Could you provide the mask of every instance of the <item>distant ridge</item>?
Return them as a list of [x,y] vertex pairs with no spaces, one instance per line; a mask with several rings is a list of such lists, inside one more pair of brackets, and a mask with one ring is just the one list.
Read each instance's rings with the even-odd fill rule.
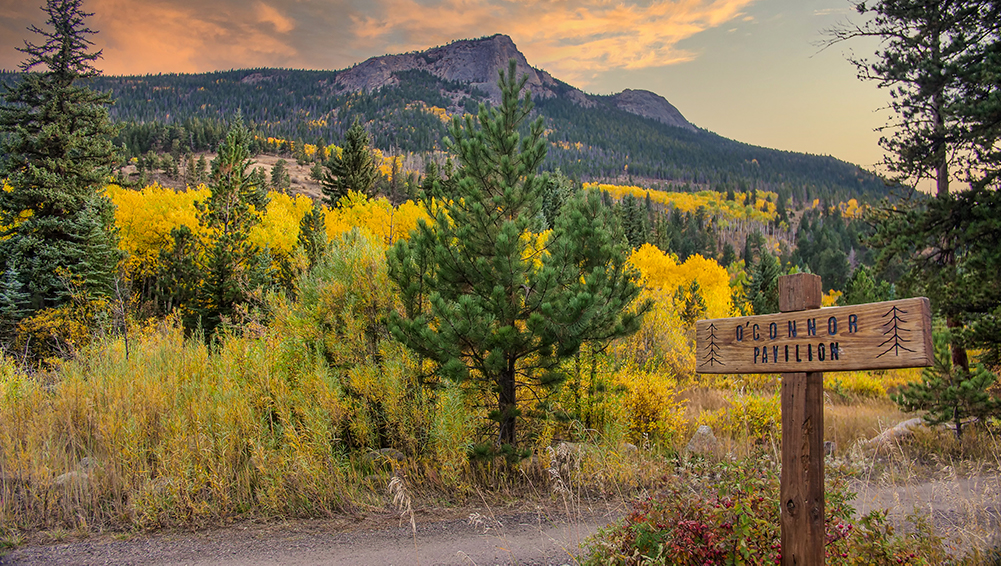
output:
[[[337,144],[356,120],[365,125],[375,148],[404,160],[401,165],[409,174],[422,172],[427,161],[442,159],[452,117],[476,113],[480,105],[497,96],[496,75],[513,58],[535,96],[535,116],[543,120],[549,147],[543,170],[558,170],[577,180],[637,184],[654,188],[744,192],[751,188],[776,192],[780,197],[812,202],[818,198],[835,203],[855,198],[871,201],[886,197],[889,191],[881,179],[853,165],[833,158],[759,147],[731,140],[692,125],[663,96],[633,88],[611,95],[590,95],[530,65],[509,36],[495,35],[478,39],[465,39],[424,51],[372,58],[344,70],[307,70],[260,68],[201,73],[94,77],[92,85],[115,98],[108,114],[122,127],[115,141],[129,158],[139,158],[149,152],[177,153],[211,151],[225,135],[227,124],[238,110],[261,141],[260,149],[308,159],[295,151],[307,144]],[[0,84],[18,80],[19,73],[0,73]]]
[[[408,71],[424,71],[444,80],[469,84],[485,92],[495,104],[499,102],[500,91],[497,85],[498,71],[507,70],[510,59],[515,59],[518,75],[528,75],[527,87],[534,97],[545,99],[557,97],[566,99],[579,106],[588,108],[596,106],[598,97],[588,95],[576,88],[556,79],[547,72],[532,67],[508,35],[498,34],[484,38],[458,40],[446,45],[419,52],[374,57],[338,73],[335,84],[341,88],[353,92],[372,92],[380,88],[393,87],[399,84],[397,73]],[[685,119],[681,112],[662,97],[649,91],[628,89],[610,98],[612,105],[626,112],[655,120],[668,125],[695,131],[695,127]]]

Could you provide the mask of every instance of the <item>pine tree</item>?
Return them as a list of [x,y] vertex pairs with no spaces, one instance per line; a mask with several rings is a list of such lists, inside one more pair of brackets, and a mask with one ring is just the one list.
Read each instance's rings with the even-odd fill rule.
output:
[[530,95],[518,99],[528,77],[515,78],[515,61],[511,61],[508,73],[501,73],[502,102],[498,108],[480,107],[477,126],[472,115],[452,122],[450,147],[459,158],[455,196],[434,212],[431,224],[422,222],[409,241],[399,241],[388,254],[390,276],[399,287],[406,315],[391,319],[391,331],[404,344],[438,365],[441,377],[455,381],[473,380],[481,395],[493,396],[496,406],[489,416],[498,424],[496,445],[480,447],[482,455],[503,454],[513,461],[525,453],[517,449],[516,421],[521,413],[518,388],[529,388],[533,396],[543,397],[560,382],[559,362],[577,352],[584,341],[616,338],[637,330],[644,305],[632,312],[626,311],[640,290],[626,261],[627,248],[613,213],[601,205],[601,197],[594,193],[574,197],[564,206],[543,252],[530,247],[535,239],[522,237],[538,224],[545,178],[536,175],[547,151],[541,118],[532,123],[525,138],[518,132],[532,110]]
[[950,334],[947,330],[934,333],[934,367],[922,370],[922,381],[903,386],[898,394],[891,397],[905,411],[927,411],[923,418],[931,425],[949,423],[953,425],[957,438],[961,438],[964,426],[969,419],[973,418],[983,421],[990,417],[1001,417],[1001,400],[990,393],[991,388],[997,381],[997,376],[978,363],[970,371],[953,365],[950,343]]
[[332,156],[325,164],[326,170],[321,180],[323,193],[327,204],[333,206],[351,190],[371,195],[380,172],[371,153],[369,135],[359,121],[356,120],[346,134],[341,156]]
[[761,250],[757,262],[753,264],[750,275],[750,281],[747,293],[747,299],[751,304],[755,315],[779,312],[778,300],[779,296],[778,287],[778,279],[782,272],[777,259],[766,250]]
[[892,300],[894,296],[894,290],[892,284],[885,280],[876,281],[872,275],[872,271],[868,266],[859,265],[845,284],[844,291],[838,301],[840,305],[853,305]]
[[308,269],[312,270],[319,262],[327,246],[327,236],[325,226],[325,215],[319,202],[314,202],[313,208],[305,213],[300,223],[298,242],[300,248],[305,253],[308,263]]
[[[856,9],[868,19],[863,25],[844,25],[831,31],[831,43],[862,37],[875,37],[881,41],[875,59],[851,59],[859,71],[859,77],[892,89],[890,107],[896,116],[879,144],[886,150],[885,166],[902,183],[915,183],[925,178],[936,181],[936,197],[925,210],[923,201],[907,211],[898,206],[883,208],[875,244],[882,251],[881,265],[903,257],[910,267],[907,279],[919,287],[939,294],[935,281],[957,283],[962,279],[983,281],[997,274],[963,265],[961,236],[954,233],[951,218],[962,216],[962,210],[948,211],[957,201],[950,197],[951,172],[957,163],[965,164],[965,174],[977,188],[995,192],[1001,154],[996,150],[1001,136],[1001,106],[997,98],[998,66],[1001,56],[998,3],[994,0],[970,0],[958,2],[930,2],[922,0],[878,0],[872,3],[858,3]],[[960,337],[964,323],[963,300],[954,301],[943,293],[944,301],[932,305],[946,317],[946,325]],[[970,367],[964,339],[952,340],[952,363],[966,373]],[[954,277],[972,268],[979,272],[976,276]],[[933,215],[945,210],[946,227]],[[996,303],[988,308],[1001,310]]]
[[115,152],[110,139],[114,132],[105,107],[111,102],[110,95],[94,91],[79,84],[100,74],[93,64],[102,54],[88,51],[92,44],[88,36],[96,33],[84,25],[89,14],[81,10],[82,0],[49,0],[43,8],[51,31],[31,26],[29,30],[45,39],[40,45],[26,41],[20,51],[28,56],[20,67],[24,72],[13,86],[5,86],[0,114],[0,152],[6,156],[0,165],[0,177],[5,177],[13,190],[0,192],[0,267],[7,274],[9,258],[21,258],[17,270],[23,290],[29,294],[28,308],[32,311],[68,303],[71,297],[64,281],[73,280],[92,296],[110,296],[119,255],[113,221],[113,207],[103,188],[110,178]]
[[291,176],[288,170],[286,161],[282,159],[279,159],[272,168],[270,178],[271,184],[271,188],[279,192],[288,192],[291,188]]
[[211,179],[209,185],[211,193],[207,201],[199,203],[199,223],[210,230],[204,253],[205,263],[201,266],[202,282],[197,294],[195,310],[208,337],[225,318],[232,318],[238,305],[253,303],[256,294],[267,282],[265,252],[249,241],[249,230],[259,223],[259,215],[265,211],[268,203],[265,185],[254,183],[254,175],[250,170],[250,133],[243,124],[242,115],[238,113],[212,164]]

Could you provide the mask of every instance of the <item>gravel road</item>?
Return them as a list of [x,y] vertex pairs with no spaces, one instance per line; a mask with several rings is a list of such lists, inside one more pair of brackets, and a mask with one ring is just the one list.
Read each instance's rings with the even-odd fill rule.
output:
[[472,510],[466,518],[417,520],[416,538],[408,521],[401,528],[398,515],[388,513],[366,519],[359,524],[348,519],[312,520],[265,524],[242,524],[196,533],[165,533],[119,540],[112,536],[92,537],[81,541],[19,548],[0,558],[0,566],[30,565],[216,565],[231,566],[248,564],[353,566],[376,565],[415,566],[446,565],[498,565],[502,564],[547,565],[574,564],[581,542],[600,527],[617,518],[615,513],[586,512],[571,519],[524,512],[492,517],[485,511]]

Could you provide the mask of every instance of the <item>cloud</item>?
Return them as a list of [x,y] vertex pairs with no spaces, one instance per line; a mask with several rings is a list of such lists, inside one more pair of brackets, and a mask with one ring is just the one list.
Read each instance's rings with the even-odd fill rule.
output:
[[[585,85],[596,73],[612,69],[643,69],[692,60],[697,55],[678,45],[701,32],[747,16],[744,11],[754,0],[254,0],[86,0],[85,9],[96,14],[89,25],[100,32],[94,42],[104,50],[103,69],[110,74],[135,74],[165,72],[197,72],[221,69],[269,66],[339,69],[375,55],[420,50],[460,39],[503,33],[510,35],[532,63],[566,80],[579,80]],[[41,12],[26,15],[22,0],[0,0],[0,30],[23,29],[32,22],[41,25]],[[0,66],[14,68],[10,54],[27,32],[5,34],[0,41]]]
[[458,38],[504,33],[510,35],[532,63],[545,68],[561,78],[586,82],[596,72],[613,68],[634,69],[663,66],[691,60],[697,55],[680,47],[679,43],[697,33],[743,16],[743,11],[754,0],[689,0],[632,2],[616,2],[605,0],[512,1],[508,0],[447,0],[431,3],[414,0],[380,0],[364,18],[359,18],[353,30],[357,37],[370,44],[383,42],[399,51],[422,49]]

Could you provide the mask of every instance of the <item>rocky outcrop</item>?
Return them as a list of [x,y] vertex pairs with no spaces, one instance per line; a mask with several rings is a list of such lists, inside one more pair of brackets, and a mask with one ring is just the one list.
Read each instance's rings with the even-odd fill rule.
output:
[[336,82],[341,88],[353,91],[370,91],[397,84],[397,79],[392,75],[399,71],[416,70],[424,71],[444,80],[470,84],[488,93],[494,102],[499,102],[500,91],[497,85],[498,71],[507,70],[510,59],[516,60],[517,75],[528,74],[527,86],[535,97],[549,98],[556,95],[557,82],[549,74],[531,67],[523,54],[519,51],[510,37],[498,34],[487,38],[456,41],[447,45],[420,52],[374,57],[338,74]]
[[[579,106],[589,108],[597,105],[596,98],[557,80],[547,72],[532,67],[509,36],[500,34],[479,39],[461,40],[425,51],[374,57],[337,74],[336,83],[342,91],[371,91],[398,84],[398,78],[394,74],[402,71],[417,70],[426,72],[441,79],[471,85],[487,93],[494,104],[500,102],[500,91],[497,85],[498,71],[507,70],[510,59],[516,60],[518,76],[527,75],[527,87],[535,98],[564,97]],[[611,104],[621,110],[692,131],[696,129],[677,109],[661,96],[645,90],[627,90],[611,97]]]
[[650,91],[627,89],[620,93],[612,96],[612,101],[615,106],[623,111],[656,120],[668,125],[695,131],[695,126],[688,122],[680,112],[664,98]]

